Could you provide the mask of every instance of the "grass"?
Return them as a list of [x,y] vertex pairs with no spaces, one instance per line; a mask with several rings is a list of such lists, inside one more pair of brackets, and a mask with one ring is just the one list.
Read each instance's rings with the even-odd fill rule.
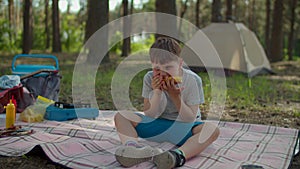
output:
[[[235,74],[232,76],[226,78],[227,87],[226,102],[227,106],[238,109],[254,109],[259,110],[268,108],[274,110],[273,106],[266,106],[278,103],[292,100],[296,101],[300,101],[299,88],[299,84],[291,81],[284,81],[269,79],[268,76],[257,76],[251,79],[241,74]],[[102,68],[101,65],[97,73],[96,84],[96,92],[97,98],[100,109],[115,109],[115,106],[113,105],[110,90],[111,80],[114,73],[115,67],[113,66]],[[130,98],[132,103],[137,109],[141,110],[143,101],[141,94],[142,90],[142,85],[143,77],[146,72],[147,71],[143,71],[137,74],[130,84]],[[205,96],[205,100],[208,102],[211,101],[211,85],[209,77],[206,73],[200,73],[199,75],[202,77]],[[63,77],[69,79],[66,81],[70,82],[69,81],[71,74],[63,74]],[[64,83],[63,85],[69,85],[67,86],[61,88],[69,88],[70,83]],[[252,86],[249,86],[249,81],[251,81]],[[66,92],[62,90],[62,94]]]
[[[226,78],[227,91],[226,96],[226,106],[225,108],[234,119],[224,118],[228,121],[243,118],[249,121],[238,120],[244,122],[274,125],[284,127],[288,127],[300,129],[300,107],[296,108],[292,106],[294,102],[300,104],[300,73],[298,73],[298,79],[272,78],[272,76],[257,76],[251,79],[239,74],[234,75]],[[115,109],[111,95],[111,81],[116,67],[120,61],[117,57],[109,64],[101,65],[98,70],[96,78],[96,91],[98,104],[100,109]],[[72,81],[74,65],[77,55],[75,54],[55,54],[59,57],[62,79],[60,89],[60,101],[72,102]],[[23,155],[20,163],[20,159],[15,158],[2,158],[3,164],[9,164],[11,163],[24,166],[32,166],[38,163],[40,167],[49,166],[49,161],[43,159],[44,153],[40,150],[35,148],[29,155]],[[141,96],[141,90],[143,77],[145,71],[138,73],[130,83],[130,100],[135,108],[142,110],[142,104],[143,100]],[[212,100],[211,95],[211,85],[209,76],[205,73],[199,73],[202,79],[206,103],[200,106],[204,114],[209,108],[209,102]],[[11,61],[14,56],[8,55],[0,55],[0,76],[6,74],[11,74]],[[291,76],[285,69],[290,69],[294,66],[287,64],[279,66],[275,71],[279,71],[278,76],[282,77]],[[291,168],[299,168],[299,158],[295,157],[293,161]],[[292,73],[299,72],[299,67],[294,67]],[[300,65],[300,60],[295,64]],[[55,168],[63,168],[56,165]],[[280,119],[282,122],[275,122]]]
[[[268,76],[257,76],[250,79],[244,75],[236,73],[236,74],[226,78],[226,109],[233,109],[240,112],[246,116],[251,112],[271,112],[277,114],[286,112],[287,107],[282,106],[278,106],[279,104],[293,102],[300,102],[300,84],[299,80],[291,80],[273,79]],[[113,57],[112,62],[107,64],[101,64],[98,69],[95,81],[95,89],[96,97],[99,109],[112,110],[116,110],[111,94],[111,81],[117,66],[121,60],[119,57]],[[61,54],[56,56],[58,56],[60,63],[60,73],[62,77],[60,89],[61,89],[59,99],[65,102],[72,102],[72,82],[74,65],[76,58],[76,54],[71,55],[67,54]],[[142,91],[142,86],[143,76],[148,71],[144,70],[136,75],[130,83],[129,92],[129,97],[132,105],[137,109],[142,111],[143,103],[143,99],[141,95]],[[209,103],[212,99],[211,96],[211,80],[207,73],[199,73],[199,75],[203,81],[203,88],[204,90],[206,103],[200,107],[206,112],[209,108]],[[0,65],[0,75],[6,74],[10,74],[10,64],[13,56],[3,56]],[[300,111],[296,109],[291,109],[290,112],[296,117],[300,117]]]

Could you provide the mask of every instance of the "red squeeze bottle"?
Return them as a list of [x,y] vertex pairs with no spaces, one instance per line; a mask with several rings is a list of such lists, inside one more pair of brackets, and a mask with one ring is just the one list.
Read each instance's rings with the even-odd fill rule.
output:
[[16,116],[17,108],[17,103],[15,99],[14,100],[14,95],[12,95],[12,100],[11,98],[13,105],[14,103],[15,109],[15,113],[14,111],[15,116],[15,120],[16,120]]

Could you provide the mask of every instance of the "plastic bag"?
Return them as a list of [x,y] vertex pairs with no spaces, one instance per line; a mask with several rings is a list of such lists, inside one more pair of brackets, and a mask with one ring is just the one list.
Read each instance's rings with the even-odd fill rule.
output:
[[22,121],[31,123],[32,122],[39,122],[43,121],[46,110],[46,108],[50,105],[54,103],[54,101],[41,96],[38,96],[36,102],[35,101],[34,105],[28,106],[20,115],[20,120]]

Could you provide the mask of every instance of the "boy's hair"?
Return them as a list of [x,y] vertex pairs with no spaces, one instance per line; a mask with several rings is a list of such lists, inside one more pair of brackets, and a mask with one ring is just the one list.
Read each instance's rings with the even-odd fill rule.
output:
[[164,64],[171,61],[178,61],[181,52],[181,48],[178,42],[175,40],[171,38],[167,37],[160,37],[158,38],[157,38],[153,45],[150,47],[150,51],[149,51],[151,62],[154,63]]

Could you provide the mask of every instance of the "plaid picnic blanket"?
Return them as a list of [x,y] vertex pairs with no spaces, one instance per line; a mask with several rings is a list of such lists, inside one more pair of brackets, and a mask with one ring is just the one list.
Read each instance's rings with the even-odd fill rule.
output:
[[[100,115],[96,120],[78,119],[66,122],[46,121],[39,123],[28,123],[18,122],[17,124],[36,130],[35,134],[25,136],[0,138],[0,155],[9,156],[20,156],[25,154],[32,150],[36,145],[40,145],[45,153],[51,160],[55,162],[71,168],[122,168],[115,159],[114,154],[115,150],[121,145],[115,129],[113,121],[114,111],[100,111]],[[268,169],[288,168],[291,161],[298,136],[298,130],[294,129],[270,126],[227,122],[220,121],[219,126],[221,133],[218,139],[204,151],[197,156],[187,161],[183,168],[205,168],[213,169],[228,168],[232,169],[239,168],[245,164],[256,164]],[[150,142],[142,140],[143,144],[159,147],[166,150],[174,147],[171,143],[161,143]],[[145,162],[131,168],[154,168],[153,164],[149,162]]]

